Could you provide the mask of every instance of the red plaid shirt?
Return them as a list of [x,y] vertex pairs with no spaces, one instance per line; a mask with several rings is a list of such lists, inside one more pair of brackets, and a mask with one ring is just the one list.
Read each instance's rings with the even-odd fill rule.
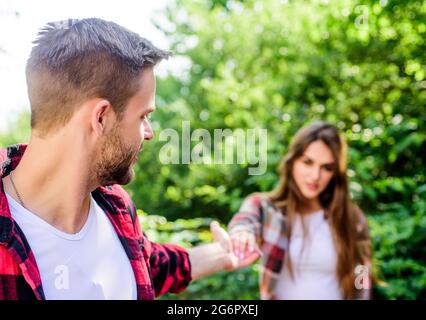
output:
[[[137,289],[137,299],[153,299],[168,292],[177,293],[185,289],[191,280],[191,267],[187,251],[179,246],[169,244],[163,245],[150,242],[140,228],[135,206],[126,192],[118,185],[100,187],[92,192],[92,196],[110,220],[129,259],[134,272]],[[3,189],[3,184],[0,179],[0,299],[45,299],[40,275],[34,255],[22,231],[11,216],[6,196]],[[26,145],[14,145],[0,151],[0,178],[6,177],[17,166],[26,148]]]

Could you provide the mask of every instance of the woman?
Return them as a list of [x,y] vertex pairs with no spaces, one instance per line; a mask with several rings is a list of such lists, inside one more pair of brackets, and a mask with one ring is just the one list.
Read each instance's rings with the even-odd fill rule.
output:
[[241,260],[243,265],[254,262],[260,255],[262,259],[260,283],[261,299],[369,299],[371,280],[369,273],[371,253],[367,222],[362,212],[350,199],[346,174],[346,144],[336,128],[331,124],[320,122],[303,128],[297,133],[287,155],[283,159],[279,169],[280,179],[277,187],[274,191],[264,194],[254,194],[245,199],[239,211],[233,218],[228,226],[235,255]]

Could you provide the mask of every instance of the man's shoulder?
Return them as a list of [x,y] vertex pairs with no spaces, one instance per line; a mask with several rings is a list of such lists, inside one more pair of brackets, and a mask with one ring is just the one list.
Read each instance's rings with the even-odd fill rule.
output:
[[132,202],[130,196],[121,185],[117,184],[112,184],[114,185],[104,186],[97,189],[101,190],[99,191],[110,196],[115,196],[121,199],[127,203],[128,202]]
[[2,148],[0,148],[0,176],[2,176],[13,170],[17,163],[19,162],[27,147],[27,145],[25,144],[14,144],[16,145],[12,145]]
[[18,264],[13,258],[9,251],[4,246],[0,246],[0,276],[8,276],[19,275],[21,274],[21,270],[19,268]]

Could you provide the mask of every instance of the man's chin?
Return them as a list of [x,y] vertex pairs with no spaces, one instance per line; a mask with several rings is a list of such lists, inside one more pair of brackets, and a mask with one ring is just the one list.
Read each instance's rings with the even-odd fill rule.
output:
[[115,183],[122,185],[126,185],[130,183],[133,179],[135,174],[134,173],[133,169],[129,169],[127,173],[119,179],[116,180],[119,180]]
[[134,175],[134,171],[135,170],[131,169],[128,171],[128,175],[127,173],[126,178],[121,185],[126,185],[130,183],[134,178],[135,174]]
[[125,174],[121,175],[116,175],[115,178],[107,180],[108,181],[103,181],[102,186],[108,186],[116,184],[122,185],[126,185],[130,183],[133,179],[135,174],[134,173],[133,169],[129,169]]

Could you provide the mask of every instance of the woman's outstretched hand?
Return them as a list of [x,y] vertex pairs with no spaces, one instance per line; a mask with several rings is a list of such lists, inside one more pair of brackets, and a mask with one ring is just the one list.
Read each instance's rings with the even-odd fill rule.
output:
[[258,259],[261,254],[261,252],[257,245],[255,241],[254,235],[250,233],[245,231],[234,234],[231,238],[227,232],[223,228],[222,229],[217,221],[213,221],[210,226],[215,242],[218,242],[226,252],[228,252],[231,263],[228,269],[226,270],[231,271],[237,269],[246,267],[250,265]]

